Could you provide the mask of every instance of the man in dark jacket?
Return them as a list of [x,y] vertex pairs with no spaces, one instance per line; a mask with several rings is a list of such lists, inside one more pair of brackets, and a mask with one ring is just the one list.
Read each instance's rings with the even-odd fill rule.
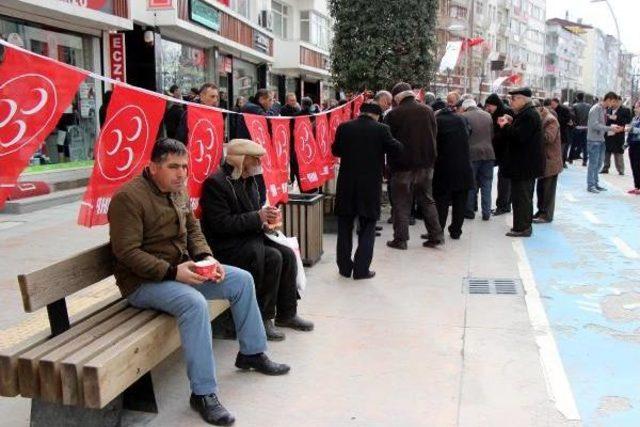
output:
[[438,129],[437,138],[437,145],[438,155],[434,170],[433,190],[439,217],[439,221],[443,228],[446,225],[449,207],[452,206],[452,221],[448,229],[452,239],[459,239],[462,233],[462,227],[464,220],[465,207],[470,189],[474,188],[474,181],[473,172],[470,160],[469,125],[464,118],[453,112],[454,107],[446,106],[441,100],[433,104],[438,111],[436,117]]
[[270,375],[282,375],[290,371],[288,366],[271,362],[266,355],[266,337],[256,300],[253,280],[247,272],[237,268],[218,264],[212,277],[204,277],[197,273],[195,261],[208,260],[214,263],[213,254],[190,207],[186,184],[189,161],[187,150],[181,142],[164,137],[156,143],[151,154],[151,162],[142,175],[122,186],[111,201],[108,212],[111,246],[116,261],[115,278],[122,295],[135,307],[158,310],[175,316],[180,332],[180,338],[185,357],[192,393],[190,401],[192,408],[200,413],[204,420],[214,425],[232,425],[235,419],[218,401],[208,300],[228,300],[237,325],[240,348],[235,365],[243,370],[252,369]]
[[392,93],[397,106],[385,116],[385,123],[389,125],[393,136],[403,144],[402,154],[389,162],[390,170],[392,176],[391,183],[394,200],[394,212],[393,216],[394,238],[386,244],[392,248],[406,250],[409,237],[409,223],[414,191],[418,203],[422,211],[428,235],[428,240],[422,244],[426,247],[434,247],[444,242],[442,229],[438,220],[438,215],[432,191],[433,170],[436,158],[436,139],[437,125],[432,108],[417,102],[409,84],[402,82],[394,86]]
[[514,117],[507,115],[501,117],[498,122],[505,132],[509,142],[507,166],[506,175],[511,179],[513,212],[513,229],[506,235],[512,237],[529,237],[532,233],[533,207],[533,198],[535,179],[544,175],[545,157],[543,146],[543,134],[541,117],[532,104],[532,91],[528,88],[522,88],[509,92],[512,96],[511,105],[515,113]]
[[[169,102],[163,120],[167,137],[172,138],[176,138],[177,131],[185,111],[184,105],[176,102]],[[175,84],[171,86],[169,91],[171,96],[177,99],[182,99],[181,89]]]
[[573,140],[571,150],[569,156],[569,162],[579,159],[582,153],[582,165],[587,166],[588,159],[587,142],[587,138],[588,118],[591,105],[584,101],[584,93],[579,93],[575,96],[577,101],[573,106],[575,121],[575,126],[573,134]]
[[[373,278],[376,272],[369,270],[373,254],[376,222],[380,215],[380,192],[385,154],[394,155],[401,151],[401,144],[392,137],[387,125],[377,123],[383,111],[378,104],[366,103],[361,106],[361,114],[357,119],[341,124],[337,129],[332,151],[333,155],[341,159],[340,172],[338,176],[335,212],[338,218],[337,261],[340,274],[345,277],[352,277],[356,280]],[[358,246],[352,261],[352,238],[354,222],[357,217],[359,223]]]
[[[616,133],[608,132],[605,138],[605,145],[606,147],[603,170],[599,173],[607,174],[609,170],[611,162],[611,157],[613,154],[616,169],[620,175],[624,175],[624,152],[625,132],[620,132]],[[623,127],[631,123],[633,117],[630,109],[622,105],[622,99],[619,95],[618,98],[614,103],[613,107],[607,111],[607,116],[606,125],[618,125]]]
[[262,207],[260,201],[261,197],[259,188],[254,175],[260,174],[260,157],[266,153],[263,147],[249,140],[241,140],[235,139],[228,144],[225,163],[219,171],[208,178],[204,183],[201,201],[202,211],[201,223],[203,232],[210,246],[214,248],[214,254],[220,261],[249,271],[254,279],[258,301],[268,339],[273,340],[282,340],[286,337],[276,326],[293,328],[298,330],[309,331],[313,329],[313,324],[297,316],[297,289],[296,285],[297,267],[295,255],[290,248],[277,244],[264,235],[271,230],[278,221],[279,213],[277,208],[266,206]]
[[[211,107],[219,107],[219,89],[215,84],[209,83],[204,83],[200,89],[198,98],[193,101]],[[176,131],[176,139],[182,142],[186,145],[188,144],[189,131],[188,128],[188,118],[187,109],[184,108],[181,119]]]
[[283,116],[290,117],[296,115],[301,109],[299,103],[298,105],[296,94],[293,92],[288,92],[285,97],[285,104],[280,110],[280,115]]
[[502,129],[498,124],[498,119],[506,114],[513,117],[513,112],[510,108],[505,106],[503,102],[497,94],[492,94],[485,100],[485,110],[491,114],[494,123],[493,144],[498,170],[497,195],[496,202],[496,208],[491,213],[496,216],[511,212],[511,183],[509,178],[505,176],[505,170],[508,152],[508,142]]
[[[259,89],[253,99],[245,103],[241,112],[249,114],[268,116],[274,102],[272,92],[266,89]],[[243,119],[238,120],[237,139],[251,139],[250,133]]]
[[572,123],[571,111],[568,108],[561,104],[560,99],[554,97],[550,102],[550,106],[556,113],[560,128],[560,132],[562,148],[563,162],[563,167],[566,167],[566,162],[568,158],[568,152],[570,145],[569,137],[571,129]]

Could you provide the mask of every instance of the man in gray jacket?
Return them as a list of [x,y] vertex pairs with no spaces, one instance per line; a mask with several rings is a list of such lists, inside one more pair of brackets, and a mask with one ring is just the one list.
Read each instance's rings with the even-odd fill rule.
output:
[[605,146],[605,134],[610,131],[616,133],[623,132],[625,128],[617,125],[606,126],[606,114],[607,108],[611,108],[613,104],[617,101],[618,97],[614,92],[610,92],[605,95],[603,100],[592,107],[589,112],[588,121],[587,146],[588,156],[587,191],[593,193],[597,193],[607,190],[603,187],[599,186],[598,175],[604,164]]
[[469,141],[470,157],[474,178],[474,188],[469,191],[465,212],[465,217],[472,220],[475,216],[474,212],[477,200],[478,188],[481,192],[481,201],[482,219],[485,221],[489,220],[491,215],[491,205],[492,201],[491,196],[495,155],[492,143],[493,133],[493,120],[490,114],[478,108],[476,102],[472,99],[467,99],[462,103],[463,116],[467,121],[471,130]]

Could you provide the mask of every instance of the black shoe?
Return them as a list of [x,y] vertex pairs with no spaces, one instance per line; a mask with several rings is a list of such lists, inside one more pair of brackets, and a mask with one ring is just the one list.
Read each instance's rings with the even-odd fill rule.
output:
[[532,222],[537,224],[550,223],[551,221],[545,217],[544,216],[540,216],[536,218],[534,218]]
[[497,216],[505,214],[510,213],[510,210],[506,210],[497,208],[492,211],[493,216]]
[[587,162],[583,162],[582,165],[584,167],[588,166],[587,165]]
[[473,219],[475,218],[475,214],[473,213],[466,213],[465,211],[464,216],[464,218],[469,219]]
[[276,328],[272,320],[265,320],[263,321],[267,339],[270,341],[283,341],[286,337],[284,333]]
[[381,235],[381,233],[377,231],[376,230],[375,235],[376,237],[380,237]]
[[602,174],[608,174],[608,170],[607,169],[604,169],[598,173]]
[[275,322],[275,326],[289,328],[300,331],[312,331],[314,328],[314,324],[311,322],[303,319],[296,315],[288,319],[280,319],[276,318]]
[[429,238],[429,234],[425,233],[426,234],[422,234],[421,233],[420,238],[424,240],[428,240]]
[[489,221],[491,216],[490,214],[485,215],[484,213],[482,216],[482,220],[485,221]]
[[424,242],[423,243],[423,247],[432,248],[434,248],[440,245],[444,244],[444,240],[428,240]]
[[450,233],[450,237],[455,240],[456,240],[460,239],[461,235],[462,234],[458,234]]
[[620,177],[621,176],[624,176],[626,174],[623,172],[619,172]]
[[376,273],[375,271],[371,271],[371,269],[368,273],[363,276],[358,276],[354,275],[353,279],[356,280],[361,280],[370,279],[374,277],[375,277]]
[[196,395],[192,394],[190,398],[190,405],[192,409],[200,413],[201,417],[209,424],[221,426],[230,426],[235,422],[235,418],[221,405],[216,395],[215,394],[205,395]]
[[351,278],[351,272],[347,273],[345,272],[339,271],[339,274],[343,277],[347,278]]
[[607,191],[607,189],[603,187],[596,185],[595,189],[596,187],[596,191],[597,190],[601,192]]
[[394,239],[395,240],[387,241],[386,245],[391,248],[402,250],[407,250],[407,242],[405,241]]
[[507,233],[506,234],[507,237],[530,237],[532,234],[532,228],[528,228],[527,230],[521,231],[511,231]]
[[383,230],[383,226],[376,225],[375,228],[376,231],[381,231]]
[[533,219],[538,218],[542,215],[541,212],[537,212],[533,215]]
[[276,363],[270,360],[263,352],[255,355],[245,355],[241,353],[238,353],[235,364],[236,367],[243,370],[248,370],[252,369],[265,375],[278,376],[286,374],[290,371],[289,365]]
[[410,217],[409,224],[412,226],[416,224],[416,218],[414,217]]
[[393,217],[390,216],[387,220],[388,225],[389,224],[392,224],[393,222]]

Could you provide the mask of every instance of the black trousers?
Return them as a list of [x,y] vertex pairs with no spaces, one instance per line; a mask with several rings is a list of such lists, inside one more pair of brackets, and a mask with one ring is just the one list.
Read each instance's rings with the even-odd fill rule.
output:
[[553,220],[555,208],[556,191],[558,178],[558,175],[544,178],[539,178],[536,184],[537,206],[539,216],[549,221]]
[[511,211],[512,200],[511,199],[511,183],[510,179],[504,176],[503,171],[501,167],[499,167],[498,172],[497,193],[496,206],[498,210],[507,211],[507,212]]
[[262,282],[260,286],[256,285],[256,294],[258,303],[263,319],[272,319],[276,317],[280,319],[287,319],[296,315],[297,311],[297,302],[298,296],[296,283],[297,269],[297,263],[295,255],[292,249],[274,242],[265,237],[264,273]]
[[[337,264],[340,273],[345,276],[350,276],[353,272],[353,277],[357,278],[366,276],[368,274],[373,255],[375,239],[375,231],[376,219],[361,217],[363,216],[338,216],[337,258]],[[353,237],[353,233],[354,223],[357,218],[359,223],[358,240],[358,246],[352,261]]]
[[511,179],[511,187],[513,211],[513,231],[520,232],[528,230],[532,226],[533,210],[533,198],[535,179],[521,180],[517,180]]
[[464,190],[462,191],[458,191],[434,195],[440,223],[443,228],[446,224],[449,210],[449,206],[451,206],[452,216],[451,225],[447,228],[452,237],[457,238],[462,234],[462,227],[464,220],[464,215],[468,193],[468,191]]
[[633,175],[634,181],[634,188],[640,189],[640,143],[630,143],[629,146],[629,157]]

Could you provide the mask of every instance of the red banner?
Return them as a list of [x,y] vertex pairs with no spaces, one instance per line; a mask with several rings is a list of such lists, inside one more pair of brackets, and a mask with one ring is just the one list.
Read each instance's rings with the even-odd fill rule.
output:
[[95,164],[88,188],[84,195],[78,219],[79,224],[89,227],[108,223],[107,212],[111,198],[119,187],[141,172],[148,163],[154,142],[165,111],[165,100],[124,86],[116,85],[107,110],[107,116],[95,146]]
[[224,131],[224,120],[221,112],[190,104],[187,109],[187,125],[189,133],[187,146],[189,151],[189,171],[188,188],[192,210],[199,219],[200,216],[200,207],[199,203],[203,182],[218,169],[223,153]]
[[351,120],[352,116],[352,109],[353,101],[351,101],[341,107],[343,114],[343,121],[347,121]]
[[362,105],[364,102],[364,96],[365,95],[361,94],[354,99],[353,104],[353,113],[352,118],[357,118],[360,114],[360,109]]
[[334,143],[336,131],[338,127],[344,120],[344,115],[341,109],[337,109],[330,112],[329,125],[329,129],[330,141],[332,145]]
[[279,202],[284,203],[288,202],[288,190],[289,172],[291,131],[290,133],[291,120],[284,118],[271,118],[270,121],[271,126],[272,142],[275,154],[274,159],[277,164],[278,176],[277,188],[282,190],[280,197]]
[[335,176],[333,168],[335,161],[331,151],[330,128],[327,112],[323,114],[319,114],[315,116],[315,137],[318,146],[320,159],[322,167],[320,172],[321,180],[323,183],[327,180],[332,178]]
[[304,191],[310,191],[319,187],[324,183],[321,180],[320,172],[322,168],[322,161],[313,132],[311,121],[308,116],[295,117],[294,132],[294,147],[298,161],[300,188]]
[[[266,117],[261,115],[243,114],[245,123],[253,141],[259,144],[265,149],[266,153],[261,159],[261,163],[268,201],[271,206],[276,206],[283,198],[283,193],[286,194],[286,188],[283,190],[280,174],[279,166],[269,132]],[[283,185],[286,187],[286,180]]]
[[0,211],[4,206],[6,199],[13,189],[20,174],[27,166],[32,156],[42,144],[46,137],[53,131],[65,109],[69,106],[81,83],[86,77],[87,73],[22,52],[6,46],[4,59],[0,64]]

